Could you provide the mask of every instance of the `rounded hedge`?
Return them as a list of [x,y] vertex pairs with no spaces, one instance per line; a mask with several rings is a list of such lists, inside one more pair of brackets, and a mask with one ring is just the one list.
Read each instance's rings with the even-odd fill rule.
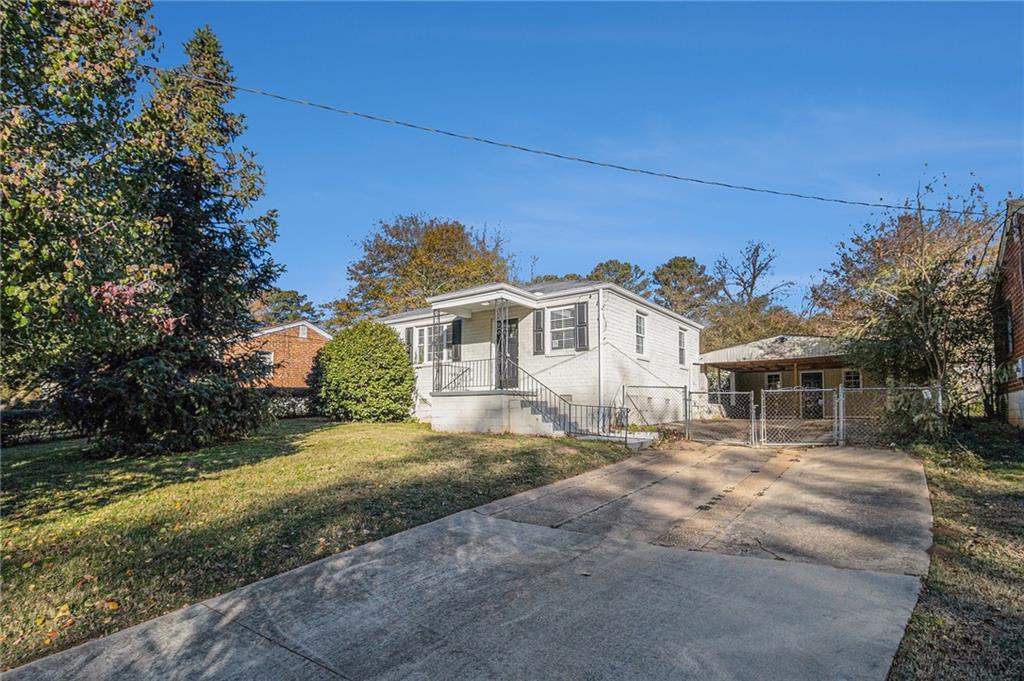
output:
[[415,376],[405,345],[390,327],[376,322],[362,321],[339,332],[320,352],[311,382],[321,414],[333,419],[374,422],[400,421],[408,419],[412,411]]

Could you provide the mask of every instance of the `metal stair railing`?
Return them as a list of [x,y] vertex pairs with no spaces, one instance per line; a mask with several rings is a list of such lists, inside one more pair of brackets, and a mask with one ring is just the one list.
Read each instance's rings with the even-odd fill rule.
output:
[[622,428],[624,439],[628,439],[628,425],[629,409],[624,407],[578,404],[571,402],[557,393],[508,357],[506,363],[517,370],[518,378],[518,393],[547,419],[551,421],[555,428],[569,435],[609,435],[614,427]]

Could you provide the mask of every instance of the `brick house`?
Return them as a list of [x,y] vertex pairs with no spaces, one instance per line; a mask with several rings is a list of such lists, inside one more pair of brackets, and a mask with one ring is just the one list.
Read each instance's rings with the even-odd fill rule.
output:
[[332,337],[330,333],[307,321],[298,321],[290,323],[264,328],[254,333],[251,339],[244,342],[245,347],[253,349],[264,358],[265,362],[272,367],[272,372],[266,384],[272,387],[295,389],[307,387],[307,377],[312,369],[315,356]]
[[996,331],[995,343],[998,365],[1005,368],[1005,380],[998,385],[998,391],[1003,401],[1004,412],[1007,420],[1018,427],[1024,427],[1024,197],[1007,201],[1007,210],[999,248],[997,264],[1001,274],[1000,286],[994,301],[1000,322]]

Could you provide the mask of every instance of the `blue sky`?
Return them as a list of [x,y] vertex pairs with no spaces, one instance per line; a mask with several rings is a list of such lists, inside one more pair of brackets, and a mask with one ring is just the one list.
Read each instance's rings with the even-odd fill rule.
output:
[[[475,4],[163,3],[154,9],[164,45],[161,65],[181,63],[181,44],[198,25],[209,24],[221,39],[241,85],[424,124],[611,162],[750,185],[869,201],[900,202],[936,173],[946,173],[955,191],[980,179],[993,203],[1024,187],[1024,4],[884,3],[850,4]],[[249,117],[244,143],[257,152],[268,179],[265,206],[280,210],[280,235],[272,254],[288,268],[278,283],[322,302],[344,295],[348,287],[345,268],[360,253],[356,245],[382,218],[421,212],[503,232],[528,273],[530,257],[537,256],[537,272],[587,271],[598,261],[617,257],[651,269],[674,255],[690,255],[710,265],[721,253],[735,253],[749,239],[765,240],[779,251],[777,276],[808,285],[832,256],[835,244],[872,217],[872,210],[709,188],[551,160],[365,121],[241,93],[233,108]],[[798,307],[802,288],[789,301]]]

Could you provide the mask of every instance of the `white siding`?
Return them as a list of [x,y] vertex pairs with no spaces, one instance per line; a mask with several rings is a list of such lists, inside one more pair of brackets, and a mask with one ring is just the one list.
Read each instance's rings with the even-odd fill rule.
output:
[[[623,385],[670,386],[690,386],[699,354],[699,330],[675,319],[656,308],[646,306],[607,289],[604,295],[604,334],[603,369],[606,404],[621,405]],[[646,314],[646,351],[642,356],[637,354],[635,339],[637,312]],[[678,332],[681,328],[686,333],[686,365],[680,365],[678,349]]]
[[[603,380],[603,401],[605,405],[621,404],[623,385],[649,385],[686,386],[698,390],[699,329],[673,318],[656,307],[643,304],[606,288],[603,293],[604,309],[599,316],[597,291],[567,296],[552,296],[543,301],[545,313],[545,354],[533,355],[533,310],[522,307],[510,307],[510,318],[518,319],[519,365],[559,395],[569,396],[575,404],[599,404],[602,400],[598,385],[598,347],[600,343]],[[549,309],[587,302],[589,349],[551,350]],[[462,360],[494,359],[494,310],[487,310],[463,319],[462,341]],[[430,363],[416,365],[415,416],[429,421],[431,404],[432,372]],[[635,351],[635,316],[638,310],[646,313],[646,351],[641,358]],[[427,327],[433,322],[429,316],[421,319],[396,321],[390,324],[404,340],[406,327]],[[686,334],[686,366],[679,364],[677,332],[682,328]],[[441,321],[448,324],[454,317],[443,314]]]
[[[597,291],[581,295],[566,297],[553,297],[544,301],[545,323],[545,354],[533,355],[533,337],[534,323],[532,311],[528,311],[519,321],[519,341],[520,363],[521,367],[558,394],[571,397],[571,401],[578,404],[598,405],[597,320]],[[588,316],[588,350],[567,349],[551,350],[550,309],[587,302]]]

